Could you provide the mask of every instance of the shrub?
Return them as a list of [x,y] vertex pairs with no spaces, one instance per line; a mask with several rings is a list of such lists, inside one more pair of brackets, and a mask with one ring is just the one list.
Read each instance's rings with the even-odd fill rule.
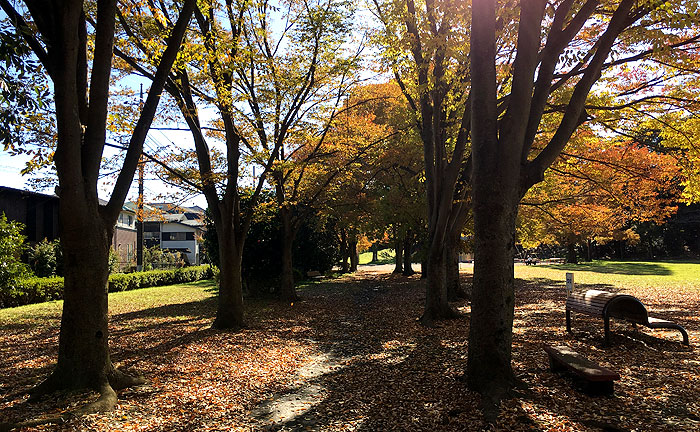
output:
[[[109,292],[117,292],[155,286],[161,286],[213,278],[213,269],[208,265],[204,265],[170,270],[158,270],[125,274],[112,274],[109,278]],[[0,295],[0,306],[9,307],[60,299],[62,298],[64,278],[60,277],[40,278],[25,278],[11,290],[1,290]]]
[[56,246],[57,240],[54,242],[50,242],[45,238],[34,246],[29,248],[28,257],[30,266],[36,276],[41,278],[55,276],[57,273],[57,265]]
[[12,298],[20,288],[21,280],[29,276],[30,272],[28,266],[20,261],[20,257],[25,248],[24,242],[26,237],[21,234],[23,227],[21,223],[13,221],[8,221],[4,213],[0,213],[0,306],[5,307],[4,297]]

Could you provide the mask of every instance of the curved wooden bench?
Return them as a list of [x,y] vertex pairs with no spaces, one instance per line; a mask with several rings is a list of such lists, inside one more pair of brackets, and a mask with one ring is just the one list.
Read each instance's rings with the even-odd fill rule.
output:
[[662,328],[679,330],[683,338],[683,344],[689,345],[689,340],[687,332],[681,325],[665,320],[648,316],[647,308],[635,297],[625,294],[618,294],[597,290],[588,290],[584,292],[573,293],[568,296],[566,302],[566,321],[567,331],[571,332],[571,311],[604,318],[605,343],[609,344],[609,318],[623,319],[635,325],[639,324],[653,329]]

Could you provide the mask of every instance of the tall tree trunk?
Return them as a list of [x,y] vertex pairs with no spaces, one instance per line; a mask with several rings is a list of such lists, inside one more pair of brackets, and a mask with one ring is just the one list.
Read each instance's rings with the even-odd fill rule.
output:
[[284,205],[280,210],[280,217],[282,224],[282,262],[281,285],[280,299],[284,301],[288,301],[292,302],[298,300],[298,298],[295,287],[293,268],[293,246],[296,235],[296,230],[292,220],[291,209]]
[[[475,261],[473,287],[471,299],[472,306],[469,339],[469,352],[467,366],[468,385],[492,401],[500,400],[511,387],[514,379],[511,363],[512,329],[514,312],[514,270],[513,265],[515,253],[514,236],[517,211],[517,201],[511,196],[494,191],[491,195],[475,192],[478,189],[475,182],[474,207],[475,232],[482,234],[475,237]],[[494,184],[500,183],[494,179]]]
[[450,234],[446,248],[446,280],[448,296],[448,301],[454,301],[467,298],[467,294],[460,281],[459,260],[460,250],[459,243],[461,239],[461,232]]
[[[471,35],[472,57],[470,65],[472,77],[472,155],[473,161],[472,184],[472,202],[475,236],[475,261],[471,305],[467,369],[467,380],[470,388],[481,393],[486,417],[490,419],[496,417],[497,403],[512,387],[514,380],[511,361],[514,294],[515,223],[520,196],[521,143],[518,136],[524,133],[525,125],[517,124],[499,134],[499,119],[497,103],[496,74],[494,59],[496,54],[495,21],[495,4],[488,0],[473,1],[472,9],[474,16]],[[517,104],[510,103],[507,115],[512,115],[510,108],[517,109],[527,108],[519,99]]]
[[233,214],[225,214],[220,218],[224,223],[216,225],[219,247],[220,265],[218,307],[213,327],[219,329],[230,329],[237,330],[245,327],[243,303],[242,268],[242,241],[236,238],[232,223]]
[[374,242],[372,246],[372,263],[374,263],[378,262],[378,243],[376,242]]
[[412,276],[415,272],[412,267],[412,253],[413,239],[413,235],[410,229],[408,229],[404,237],[403,246],[403,275],[408,276]]
[[398,274],[403,272],[403,243],[399,234],[395,229],[394,239],[395,261],[395,267],[393,271],[394,274]]

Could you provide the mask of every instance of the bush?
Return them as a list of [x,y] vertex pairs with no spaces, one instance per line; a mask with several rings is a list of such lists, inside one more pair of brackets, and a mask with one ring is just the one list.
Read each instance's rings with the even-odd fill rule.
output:
[[4,213],[0,213],[0,308],[5,306],[5,298],[13,298],[20,289],[21,280],[31,275],[27,265],[20,261],[20,256],[24,252],[25,248],[24,242],[26,237],[21,234],[23,228],[23,224],[13,221],[8,221]]
[[23,280],[15,289],[8,292],[3,292],[0,298],[0,304],[4,307],[12,307],[61,299],[63,292],[63,277],[32,277]]
[[[213,269],[208,265],[204,265],[170,270],[158,270],[125,274],[112,274],[109,278],[109,292],[117,292],[149,287],[189,282],[213,278]],[[1,290],[0,295],[0,307],[11,307],[53,300],[62,299],[64,278],[60,277],[52,277],[50,278],[26,278],[11,290]]]
[[171,270],[155,270],[143,272],[138,272],[126,274],[115,274],[110,276],[109,281],[109,292],[114,292],[125,291],[139,288],[168,285],[179,283],[191,282],[204,279],[209,279],[213,277],[213,273],[212,268],[208,265],[188,267]]
[[57,259],[56,252],[57,248],[55,244],[59,241],[50,242],[45,238],[34,246],[30,248],[28,254],[29,264],[35,275],[40,278],[51,277],[57,275]]

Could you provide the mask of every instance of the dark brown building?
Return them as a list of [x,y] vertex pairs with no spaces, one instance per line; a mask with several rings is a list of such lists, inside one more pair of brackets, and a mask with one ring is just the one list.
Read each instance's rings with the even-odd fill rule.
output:
[[0,186],[0,212],[4,213],[9,220],[19,221],[26,226],[24,232],[29,243],[37,243],[45,238],[50,241],[59,237],[59,198],[55,196]]

